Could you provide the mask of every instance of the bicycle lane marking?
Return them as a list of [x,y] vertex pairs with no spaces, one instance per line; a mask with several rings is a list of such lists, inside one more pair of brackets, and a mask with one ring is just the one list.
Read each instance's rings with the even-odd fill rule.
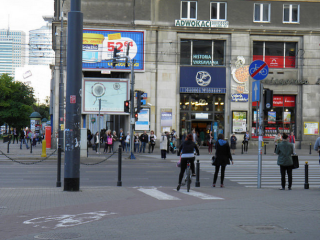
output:
[[265,63],[262,65],[253,73],[251,75],[252,78],[258,74],[267,64]]
[[212,196],[213,195],[203,194],[205,193],[198,192],[191,190],[188,192],[184,189],[180,189],[179,193],[180,192],[184,194],[192,196],[205,200],[224,200],[224,198]]

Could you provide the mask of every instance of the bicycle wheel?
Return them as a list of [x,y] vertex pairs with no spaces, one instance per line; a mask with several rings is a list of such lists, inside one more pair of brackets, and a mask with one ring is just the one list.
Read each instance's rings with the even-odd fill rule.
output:
[[190,168],[187,168],[187,192],[189,192],[190,188],[191,181],[190,174]]

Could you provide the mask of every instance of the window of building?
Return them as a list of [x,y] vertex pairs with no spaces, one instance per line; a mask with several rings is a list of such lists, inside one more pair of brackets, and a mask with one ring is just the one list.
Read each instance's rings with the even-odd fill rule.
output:
[[181,39],[180,44],[180,65],[204,66],[218,66],[225,65],[225,40],[191,40]]
[[260,60],[264,61],[268,64],[269,68],[294,68],[296,67],[296,63],[297,43],[295,42],[272,42],[254,41],[253,44],[253,61],[256,60]]
[[283,22],[286,23],[299,23],[300,8],[299,4],[284,4],[283,7]]
[[272,5],[265,3],[255,3],[254,6],[254,22],[270,22],[270,11],[271,13],[270,6]]
[[181,19],[197,19],[197,2],[195,1],[182,1],[181,4]]
[[227,3],[223,2],[212,2],[211,5],[211,20],[227,20]]

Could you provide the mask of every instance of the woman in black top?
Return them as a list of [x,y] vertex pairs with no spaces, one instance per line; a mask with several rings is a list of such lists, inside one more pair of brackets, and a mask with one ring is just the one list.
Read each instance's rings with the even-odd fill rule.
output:
[[192,176],[195,176],[195,172],[194,163],[195,159],[194,154],[194,150],[196,150],[198,156],[199,154],[199,150],[197,146],[193,141],[193,137],[192,134],[188,134],[186,139],[182,145],[180,147],[178,152],[177,153],[178,156],[181,155],[181,167],[179,177],[179,183],[177,187],[177,191],[179,191],[181,186],[182,179],[186,168],[187,168],[187,162],[189,161],[191,164]]
[[225,187],[224,186],[223,184],[224,178],[224,174],[226,166],[230,164],[230,159],[233,165],[233,163],[232,156],[230,152],[230,148],[228,142],[224,140],[224,136],[223,134],[219,134],[218,136],[218,140],[215,145],[216,151],[215,159],[216,157],[215,164],[215,170],[212,187],[215,187],[220,167],[221,165],[221,188]]

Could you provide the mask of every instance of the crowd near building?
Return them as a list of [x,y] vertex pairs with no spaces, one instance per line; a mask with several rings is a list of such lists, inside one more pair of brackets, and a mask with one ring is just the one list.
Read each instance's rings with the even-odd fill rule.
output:
[[[272,140],[277,133],[294,133],[299,146],[307,146],[319,136],[320,65],[320,30],[319,3],[304,1],[252,1],[234,0],[230,1],[140,0],[123,1],[115,0],[82,0],[83,24],[83,39],[82,118],[81,127],[90,129],[93,133],[102,128],[118,131],[122,127],[126,133],[130,126],[130,116],[123,112],[123,101],[129,99],[130,79],[130,67],[126,68],[124,61],[114,64],[108,59],[112,58],[115,46],[120,52],[120,56],[125,55],[129,46],[129,56],[134,59],[135,79],[135,89],[143,92],[143,108],[135,125],[135,131],[140,132],[154,130],[158,137],[165,131],[176,130],[179,136],[194,129],[198,132],[213,130],[215,139],[220,132],[228,138],[233,132],[242,140],[245,132],[249,131],[251,144],[255,144],[257,139],[257,103],[252,101],[252,84],[253,80],[249,74],[249,66],[255,60],[262,60],[269,65],[269,73],[263,83],[264,88],[273,90],[272,107],[263,113],[263,137],[265,141]],[[60,59],[56,58],[55,67],[53,67],[51,114],[54,134],[58,132],[58,128]],[[62,9],[62,0],[55,0],[55,15],[53,23],[53,47],[58,57],[60,49],[60,13]],[[70,1],[66,1],[62,10],[66,13],[70,10]],[[64,34],[67,30],[67,15],[64,14]],[[98,116],[100,98],[102,103],[101,110],[103,116]],[[64,60],[66,56],[65,50],[62,57]]]

